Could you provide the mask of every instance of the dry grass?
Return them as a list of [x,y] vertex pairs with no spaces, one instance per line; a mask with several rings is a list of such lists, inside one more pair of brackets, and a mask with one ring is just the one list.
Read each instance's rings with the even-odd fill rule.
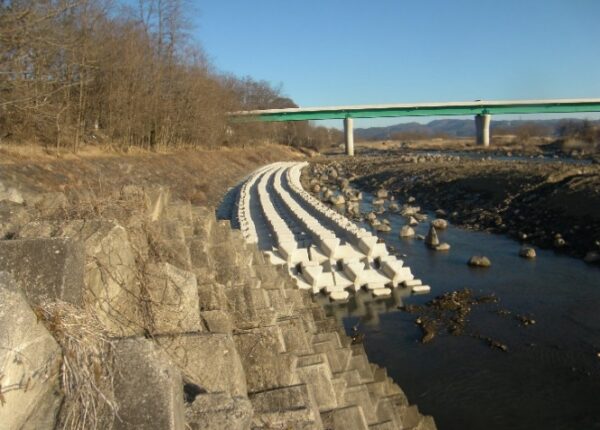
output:
[[112,422],[117,415],[115,404],[112,399],[113,395],[112,353],[113,345],[99,320],[95,314],[65,302],[46,302],[34,309],[38,317],[52,334],[63,349],[62,378],[61,383],[65,398],[59,414],[57,428],[76,430],[106,428],[107,421]]

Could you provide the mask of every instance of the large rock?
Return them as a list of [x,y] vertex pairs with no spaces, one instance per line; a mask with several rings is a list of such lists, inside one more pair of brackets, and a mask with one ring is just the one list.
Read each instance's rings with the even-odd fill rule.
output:
[[84,272],[85,250],[82,242],[67,238],[40,238],[36,239],[10,240],[0,241],[0,270],[9,272],[17,282],[31,303],[39,303],[47,299],[64,301],[82,306],[84,289]]
[[151,341],[146,339],[131,338],[119,340],[115,346],[115,369],[114,392],[118,410],[118,415],[113,426],[114,430],[144,430],[148,429],[181,430],[185,429],[184,410],[183,382],[180,372],[165,353]]
[[185,414],[187,426],[192,430],[244,430],[249,429],[253,413],[252,406],[249,400],[244,397],[233,397],[225,393],[217,393],[213,394],[202,394],[197,396],[191,404],[187,405]]
[[180,368],[185,379],[199,386],[210,393],[225,392],[235,396],[245,396],[247,392],[246,377],[236,346],[230,334],[224,334],[201,333],[197,334],[190,334],[167,336],[158,336],[156,340],[176,365]]
[[59,375],[62,358],[61,348],[38,319],[28,304],[22,292],[7,273],[0,271],[0,386],[2,395],[0,401],[0,427],[8,429],[47,429],[54,428],[56,418],[62,399],[59,380]]
[[49,237],[69,237],[83,242],[85,247],[85,288],[84,300],[95,312],[110,333],[121,336],[143,333],[144,325],[140,307],[141,299],[139,278],[136,267],[136,253],[131,245],[128,233],[125,228],[113,220],[99,219],[97,220],[75,220],[64,223],[58,222],[33,222],[28,224],[19,232],[19,236],[26,238]]
[[433,249],[435,249],[440,243],[437,234],[436,229],[432,224],[427,235],[425,238],[425,244],[429,247]]
[[491,262],[489,258],[485,256],[473,255],[468,261],[468,265],[475,267],[489,267],[491,266]]
[[199,310],[199,299],[196,278],[193,273],[179,269],[167,262],[148,266],[146,273],[147,281],[146,288],[151,318],[150,327],[153,334],[201,331],[202,327]]
[[401,227],[399,235],[401,236],[399,237],[412,237],[415,235],[415,231],[412,227],[408,225],[405,225]]
[[536,252],[534,248],[529,246],[524,246],[520,249],[519,254],[519,256],[523,258],[529,259],[533,259],[536,258]]
[[432,220],[430,224],[438,230],[442,230],[447,228],[448,227],[448,223],[445,219],[439,218]]

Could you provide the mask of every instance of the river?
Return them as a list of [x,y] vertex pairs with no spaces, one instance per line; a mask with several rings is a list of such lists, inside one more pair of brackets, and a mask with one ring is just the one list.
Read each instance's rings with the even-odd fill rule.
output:
[[[600,270],[576,259],[538,248],[536,260],[526,260],[517,256],[521,244],[504,236],[464,230],[453,226],[439,233],[440,240],[452,244],[449,253],[429,250],[421,240],[398,238],[398,231],[405,221],[400,215],[387,213],[381,217],[389,219],[393,228],[391,233],[380,233],[387,243],[395,248],[416,276],[432,287],[431,295],[407,296],[406,290],[397,291],[395,297],[379,303],[365,302],[366,293],[346,304],[328,309],[342,319],[348,333],[352,334],[351,327],[359,323],[359,329],[365,336],[365,347],[371,360],[388,369],[388,373],[405,391],[410,401],[417,404],[422,412],[433,415],[440,429],[600,429]],[[498,340],[509,347],[506,353],[474,338],[440,333],[431,343],[420,344],[421,332],[414,322],[416,316],[397,310],[399,304],[424,303],[438,295],[466,287],[478,294],[495,294],[500,302],[475,307],[469,317],[469,329]],[[487,255],[493,265],[486,269],[471,269],[465,262],[474,254]],[[516,315],[526,315],[536,321],[534,325],[522,326]],[[416,227],[417,233],[426,234],[429,223],[425,222]],[[371,197],[367,195],[363,209],[368,208]]]

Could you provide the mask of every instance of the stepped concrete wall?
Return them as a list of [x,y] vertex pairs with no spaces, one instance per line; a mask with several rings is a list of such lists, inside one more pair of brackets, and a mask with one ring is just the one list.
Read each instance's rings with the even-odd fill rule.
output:
[[[140,208],[128,218],[17,222],[8,216],[2,221],[15,227],[10,239],[0,240],[0,423],[11,428],[50,428],[65,419],[64,414],[75,393],[61,390],[65,368],[60,366],[72,358],[72,343],[65,341],[70,329],[61,325],[60,312],[49,319],[39,312],[50,302],[68,302],[74,309],[94,313],[111,354],[90,350],[89,356],[111,358],[75,364],[92,366],[91,375],[111,374],[110,384],[103,384],[96,403],[109,402],[97,419],[105,428],[126,429],[435,429],[432,418],[421,415],[383,369],[369,362],[362,345],[353,345],[340,324],[312,300],[311,292],[299,289],[287,270],[272,265],[256,245],[248,245],[239,231],[232,230],[228,221],[216,221],[213,209],[191,206],[189,202],[171,201],[168,190],[126,187],[120,196],[122,201],[136,200]],[[84,417],[79,428],[86,428],[92,418]]]

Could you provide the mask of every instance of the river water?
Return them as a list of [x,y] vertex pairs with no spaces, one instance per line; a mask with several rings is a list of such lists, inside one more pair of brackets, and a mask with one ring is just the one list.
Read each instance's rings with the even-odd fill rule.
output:
[[[409,296],[406,290],[399,289],[392,298],[382,302],[369,302],[368,294],[363,293],[345,305],[330,307],[329,311],[341,318],[350,335],[352,326],[359,324],[359,330],[365,334],[365,347],[371,360],[388,369],[388,373],[405,391],[411,403],[416,403],[422,412],[433,415],[440,429],[600,429],[600,270],[581,261],[538,248],[536,260],[524,260],[517,255],[521,244],[504,236],[464,230],[453,226],[439,233],[440,240],[451,244],[450,252],[438,252],[427,249],[422,240],[398,238],[398,231],[405,222],[403,216],[387,213],[380,217],[389,219],[393,228],[391,233],[380,233],[387,243],[395,248],[416,276],[432,287],[430,295]],[[475,306],[469,317],[469,329],[508,345],[506,353],[474,338],[439,333],[431,343],[420,344],[421,332],[414,322],[416,316],[397,310],[399,304],[424,303],[439,294],[468,287],[477,294],[496,294],[500,303]],[[487,255],[493,265],[486,269],[471,269],[465,262],[474,254]],[[526,315],[536,321],[534,325],[522,326],[515,315]],[[416,227],[417,233],[426,235],[429,223],[425,222]]]

